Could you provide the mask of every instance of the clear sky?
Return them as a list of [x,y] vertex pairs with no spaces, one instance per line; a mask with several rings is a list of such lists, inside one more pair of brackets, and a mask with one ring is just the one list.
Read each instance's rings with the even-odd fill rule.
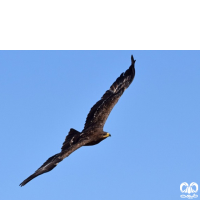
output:
[[[194,51],[0,51],[0,150],[1,154],[0,187],[0,199],[7,200],[45,200],[67,200],[111,200],[134,199],[141,200],[151,199],[174,200],[181,199],[180,184],[183,182],[200,184],[200,163],[199,159],[200,149],[200,51]],[[113,135],[96,146],[80,148],[60,163],[51,171],[36,178],[22,188],[18,185],[39,167],[51,156],[58,153],[70,128],[74,128],[81,132],[84,125],[86,117],[90,109],[100,98],[121,73],[125,71],[131,64],[131,53],[136,60],[136,72],[135,79],[116,105],[110,115],[103,129]]]

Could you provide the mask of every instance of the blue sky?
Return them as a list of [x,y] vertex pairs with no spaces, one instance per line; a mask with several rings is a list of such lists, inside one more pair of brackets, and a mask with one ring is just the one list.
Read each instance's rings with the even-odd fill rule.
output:
[[[1,199],[40,200],[46,199],[51,200],[57,199],[62,200],[67,199],[74,200],[79,199],[92,200],[151,199],[181,199],[180,184],[184,182],[200,184],[199,162],[200,144],[200,126],[199,122],[200,116],[200,94],[199,90],[200,82],[200,51],[195,51],[0,51],[0,110],[1,170],[0,195]],[[121,73],[130,67],[132,53],[136,60],[136,72],[135,79],[116,105],[110,115],[103,129],[113,135],[96,146],[80,148],[63,161],[53,170],[36,178],[22,188],[18,185],[39,167],[51,156],[59,152],[63,142],[70,128],[74,128],[81,132],[84,125],[86,117],[90,109],[100,98]]]

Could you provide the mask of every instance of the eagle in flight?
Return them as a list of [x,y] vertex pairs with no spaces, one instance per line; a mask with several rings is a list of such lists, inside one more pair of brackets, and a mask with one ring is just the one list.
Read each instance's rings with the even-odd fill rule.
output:
[[42,174],[50,171],[57,166],[57,164],[67,157],[76,150],[81,147],[84,146],[96,145],[108,137],[111,136],[108,132],[104,132],[103,129],[105,123],[111,111],[120,98],[124,92],[129,86],[133,80],[135,75],[135,64],[136,60],[131,55],[131,65],[125,72],[121,74],[111,86],[109,90],[107,90],[101,98],[91,109],[87,117],[84,127],[84,129],[80,132],[72,128],[70,130],[66,137],[61,149],[61,152],[56,154],[51,157],[38,169],[31,175],[20,184],[20,186],[23,186],[36,177]]

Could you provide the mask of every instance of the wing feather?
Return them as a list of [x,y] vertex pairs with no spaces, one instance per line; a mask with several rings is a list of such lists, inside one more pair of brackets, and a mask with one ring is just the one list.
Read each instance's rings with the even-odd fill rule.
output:
[[135,61],[132,55],[131,58],[132,63],[130,67],[125,71],[126,72],[121,74],[111,86],[109,90],[107,90],[101,98],[91,109],[86,119],[84,130],[90,127],[91,126],[93,126],[104,129],[103,128],[103,127],[111,111],[125,90],[126,89],[127,89],[133,80],[135,75],[135,69],[134,65],[136,60]]
[[71,136],[76,136],[81,133],[73,129],[70,129],[70,131],[66,138],[64,144],[63,142],[62,150],[61,152],[54,155],[49,158],[43,163],[41,167],[40,167],[31,175],[20,184],[20,186],[23,186],[36,177],[42,174],[50,171],[56,167],[58,163],[62,161],[63,159],[67,157],[76,150],[82,146],[83,146],[88,143],[88,138],[82,138],[81,140],[74,142],[70,141],[74,138],[71,138]]

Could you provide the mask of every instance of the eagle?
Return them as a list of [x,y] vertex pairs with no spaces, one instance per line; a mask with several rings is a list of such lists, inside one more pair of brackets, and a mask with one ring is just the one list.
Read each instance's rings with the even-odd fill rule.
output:
[[131,65],[125,72],[121,74],[111,86],[110,89],[105,92],[101,98],[91,109],[87,116],[83,130],[80,132],[72,128],[70,130],[66,137],[61,149],[61,152],[54,155],[47,159],[47,161],[31,175],[20,184],[20,186],[23,186],[36,177],[42,174],[50,171],[57,166],[57,164],[67,157],[72,153],[79,148],[83,146],[88,146],[95,145],[99,143],[110,136],[112,136],[107,132],[103,131],[104,125],[111,111],[122,95],[132,82],[135,76],[135,61],[133,55],[131,57]]

